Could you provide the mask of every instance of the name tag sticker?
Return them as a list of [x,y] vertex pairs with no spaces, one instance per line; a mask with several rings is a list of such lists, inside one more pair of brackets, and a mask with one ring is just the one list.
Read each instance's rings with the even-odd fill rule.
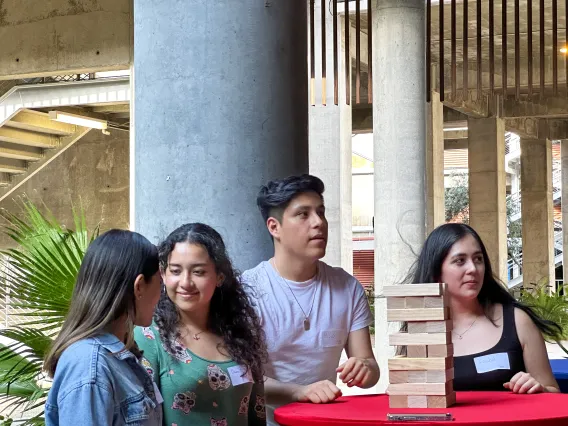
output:
[[233,386],[236,386],[247,383],[253,383],[252,374],[250,368],[245,375],[246,367],[241,365],[231,367],[227,368],[227,373],[228,371]]
[[334,347],[343,345],[343,332],[340,330],[327,330],[321,332],[322,344],[323,347]]
[[502,352],[478,357],[474,358],[474,362],[476,367],[477,373],[484,373],[497,370],[509,370],[510,366],[508,353]]
[[162,404],[164,401],[160,391],[157,386],[155,382],[153,382],[153,386],[155,395],[156,401],[158,404]]

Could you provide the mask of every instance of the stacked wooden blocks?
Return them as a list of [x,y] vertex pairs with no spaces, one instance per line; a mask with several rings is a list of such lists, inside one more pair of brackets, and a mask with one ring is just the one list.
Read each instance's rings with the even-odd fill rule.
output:
[[445,408],[455,404],[455,393],[453,389],[453,346],[451,342],[451,334],[452,326],[445,284],[409,284],[384,287],[383,293],[387,300],[387,321],[396,322],[407,322],[408,331],[395,333],[389,336],[389,346],[407,346],[407,355],[389,359],[389,386],[387,390],[390,408]]

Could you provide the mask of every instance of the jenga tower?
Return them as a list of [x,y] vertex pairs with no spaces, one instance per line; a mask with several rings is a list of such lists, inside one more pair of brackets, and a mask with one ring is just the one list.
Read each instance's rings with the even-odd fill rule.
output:
[[453,388],[454,371],[453,366],[453,346],[451,342],[452,325],[445,284],[409,284],[384,287],[383,293],[387,300],[387,321],[408,322],[408,333],[394,333],[389,336],[389,345],[394,346],[407,346],[407,355],[393,358],[388,360],[389,374],[389,407],[394,408],[445,408],[455,404],[456,398]]

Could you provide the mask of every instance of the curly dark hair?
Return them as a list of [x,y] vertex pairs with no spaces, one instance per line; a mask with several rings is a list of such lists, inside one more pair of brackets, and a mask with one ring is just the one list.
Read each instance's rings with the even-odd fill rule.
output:
[[313,175],[306,174],[298,176],[290,176],[286,178],[277,180],[273,180],[262,186],[257,196],[257,205],[265,222],[267,221],[269,217],[273,217],[280,221],[282,220],[283,212],[294,198],[301,194],[309,192],[315,192],[323,199],[323,195],[325,186],[321,179]]
[[[234,269],[221,236],[216,230],[209,226],[201,223],[189,223],[181,226],[171,233],[158,247],[161,271],[165,271],[168,265],[169,257],[176,244],[181,243],[195,244],[204,248],[215,265],[216,271],[224,277],[222,285],[216,288],[210,302],[208,325],[210,331],[223,338],[224,346],[234,361],[245,366],[250,370],[255,381],[260,383],[263,379],[263,365],[268,358],[264,334],[253,303],[246,294],[239,272]],[[179,329],[181,317],[177,307],[172,301],[163,286],[161,296],[154,315],[164,347],[171,355],[175,353],[173,346],[174,340],[181,338]]]

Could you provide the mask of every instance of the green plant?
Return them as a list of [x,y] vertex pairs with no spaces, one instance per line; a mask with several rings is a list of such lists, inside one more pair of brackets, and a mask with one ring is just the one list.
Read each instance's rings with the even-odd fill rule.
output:
[[[8,401],[9,417],[17,410],[28,412],[42,408],[49,389],[39,384],[45,378],[42,369],[43,360],[67,313],[78,270],[88,245],[98,234],[98,226],[92,233],[88,232],[83,212],[74,212],[75,230],[68,229],[61,225],[50,212],[42,213],[31,201],[21,201],[22,212],[21,217],[5,211],[0,213],[5,221],[2,232],[14,241],[17,246],[0,252],[2,256],[1,264],[4,275],[0,291],[0,300],[6,301],[7,308],[16,313],[16,320],[9,328],[0,330],[0,336],[9,339],[11,343],[0,347],[0,396],[4,402]],[[25,421],[27,425],[44,425],[42,412]],[[9,419],[2,419],[3,424],[9,424]]]
[[[371,288],[366,288],[365,290],[367,298],[369,304],[373,319],[375,318],[375,299],[374,290],[371,286]],[[375,329],[374,325],[370,325],[369,330],[370,334],[373,335],[375,334]]]
[[537,315],[543,319],[555,322],[560,326],[561,330],[551,334],[543,334],[546,341],[557,343],[564,352],[568,355],[568,349],[564,346],[562,342],[568,339],[568,299],[564,294],[562,286],[555,292],[551,292],[548,283],[548,279],[544,278],[530,288],[521,290],[520,297],[520,301],[532,308]]
[[468,211],[469,205],[469,198],[468,175],[467,173],[454,172],[449,176],[453,184],[445,189],[445,217],[446,221],[450,221],[460,214],[463,216],[461,218],[464,223],[469,223],[469,215]]

